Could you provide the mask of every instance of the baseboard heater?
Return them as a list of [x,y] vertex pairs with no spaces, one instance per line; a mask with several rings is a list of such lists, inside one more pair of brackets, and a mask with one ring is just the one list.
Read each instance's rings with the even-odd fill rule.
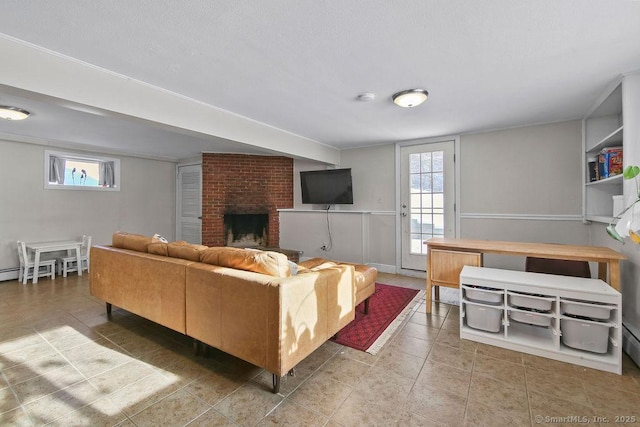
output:
[[18,279],[19,275],[19,267],[12,267],[8,268],[0,269],[0,281],[14,280]]
[[636,365],[640,366],[640,339],[623,323],[622,333],[623,337],[623,346],[624,352],[628,354],[631,359],[636,363]]

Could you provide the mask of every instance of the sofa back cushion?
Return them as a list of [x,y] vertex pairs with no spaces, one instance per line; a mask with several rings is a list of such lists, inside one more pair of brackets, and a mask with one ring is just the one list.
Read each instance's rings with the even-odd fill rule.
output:
[[254,272],[276,277],[289,277],[291,273],[288,263],[287,257],[283,254],[277,252],[267,251],[252,250],[228,247],[212,247],[201,252],[200,261],[204,263],[242,270]]
[[208,248],[207,246],[195,244],[191,244],[185,241],[179,241],[175,242],[169,243],[168,242],[167,247],[168,256],[197,262],[200,261],[200,252]]
[[150,254],[160,255],[164,256],[168,256],[168,243],[163,242],[159,241],[154,241],[147,246],[147,252]]
[[112,237],[112,246],[117,248],[126,249],[147,253],[147,246],[155,240],[151,237],[138,234],[134,234],[123,232],[115,232]]

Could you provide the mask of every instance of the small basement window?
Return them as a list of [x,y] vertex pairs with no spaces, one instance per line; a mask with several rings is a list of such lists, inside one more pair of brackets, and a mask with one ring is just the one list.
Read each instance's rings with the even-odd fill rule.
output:
[[97,155],[91,155],[45,150],[44,162],[45,169],[44,180],[46,189],[71,189],[113,191],[120,191],[120,159],[110,158]]

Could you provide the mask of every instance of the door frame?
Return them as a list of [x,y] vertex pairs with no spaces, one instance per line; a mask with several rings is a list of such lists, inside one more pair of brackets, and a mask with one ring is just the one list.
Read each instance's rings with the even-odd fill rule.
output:
[[395,178],[395,198],[396,206],[395,210],[396,222],[396,274],[401,274],[409,276],[420,277],[426,278],[426,273],[414,270],[403,269],[401,255],[402,248],[401,207],[401,190],[401,148],[411,146],[445,142],[450,141],[454,141],[454,184],[455,200],[454,204],[455,234],[456,239],[460,237],[460,174],[460,135],[448,136],[418,139],[399,142],[395,144],[395,167],[396,171]]

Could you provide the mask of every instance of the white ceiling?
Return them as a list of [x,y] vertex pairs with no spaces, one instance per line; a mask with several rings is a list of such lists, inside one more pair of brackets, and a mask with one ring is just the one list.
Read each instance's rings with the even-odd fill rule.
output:
[[[0,122],[0,137],[90,148],[170,159],[188,158],[205,151],[261,153],[276,152],[319,159],[305,144],[311,142],[342,149],[427,137],[456,134],[581,118],[619,74],[640,70],[640,1],[606,0],[349,0],[311,1],[165,0],[89,2],[83,0],[45,1],[4,0],[0,22],[0,104],[16,105],[34,113],[26,122]],[[101,79],[91,80],[89,71],[117,77],[167,95],[161,103],[139,92],[120,93],[120,105],[107,94],[94,91]],[[209,126],[190,125],[168,95],[228,116]],[[392,93],[417,86],[429,90],[429,101],[413,109],[401,109],[391,102]],[[226,119],[277,131],[267,138],[243,135],[225,127]],[[33,51],[66,63],[64,74],[30,59]],[[293,148],[298,141],[304,148],[298,151],[273,143],[280,134]],[[361,92],[373,92],[377,98],[369,103],[355,100]],[[151,102],[157,112],[143,113]],[[171,112],[163,120],[161,111]]]

